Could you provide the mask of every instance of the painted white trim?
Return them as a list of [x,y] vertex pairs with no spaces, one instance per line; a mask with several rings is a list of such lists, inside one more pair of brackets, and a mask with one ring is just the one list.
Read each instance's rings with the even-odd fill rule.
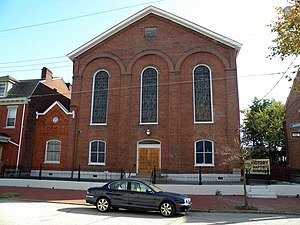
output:
[[[44,161],[45,164],[60,164],[61,156],[61,141],[57,139],[51,139],[47,141],[46,144],[45,154]],[[59,151],[60,149],[59,154],[59,161],[53,161],[47,160],[48,144],[48,143],[52,141],[56,141],[60,143],[60,147],[59,145],[60,148]]]
[[[110,74],[107,70],[103,69],[99,69],[101,70],[97,70],[94,74],[93,76],[92,91],[91,105],[90,120],[90,125],[98,125],[103,126],[107,125],[108,115],[108,109],[109,105],[108,107],[109,93],[109,84]],[[94,123],[92,122],[93,118],[93,108],[94,96],[94,92],[95,78],[98,73],[100,72],[103,71],[107,73],[108,75],[108,86],[107,99],[106,118],[106,122],[104,123]]]
[[72,119],[73,118],[75,117],[75,113],[74,109],[72,112],[70,112],[58,101],[56,101],[42,113],[36,112],[36,118],[37,120],[39,116],[43,116],[47,114],[55,105],[59,106],[62,111],[67,115],[72,115]]
[[16,168],[16,173],[18,170],[19,164],[21,151],[22,141],[23,130],[24,126],[25,114],[26,105],[24,101],[22,113],[22,118],[20,130],[19,142],[18,151],[17,157]]
[[201,34],[220,42],[226,45],[235,49],[236,49],[238,53],[242,46],[243,45],[231,39],[212,31],[192,22],[153,6],[149,6],[133,15],[116,25],[101,34],[79,47],[66,55],[73,61],[77,57],[88,50],[102,42],[123,29],[127,27],[146,16],[150,14],[154,14],[156,15],[172,21],[178,24],[195,31]]
[[[158,88],[159,80],[159,74],[157,68],[156,68],[152,66],[148,66],[146,67],[142,70],[142,71],[140,75],[140,125],[145,125],[158,124],[158,110],[159,104],[158,106],[159,98]],[[155,70],[157,74],[156,73],[157,77],[157,85],[156,83],[157,87],[157,113],[156,111],[157,115],[156,122],[151,122],[143,123],[142,120],[142,90],[143,74],[146,69],[150,69],[151,68]]]
[[[160,150],[160,158],[159,165],[161,169],[162,167],[161,168],[162,164],[162,153],[161,142],[157,140],[153,139],[145,139],[138,141],[137,144],[136,164],[136,173],[138,173],[139,163],[139,148],[159,148]],[[148,144],[144,144],[140,142],[144,142],[142,141],[151,141],[156,142],[158,143]]]
[[10,105],[21,104],[25,104],[23,103],[28,104],[30,101],[31,100],[25,97],[21,97],[19,98],[6,98],[0,99],[0,105]]
[[[19,106],[7,106],[7,110],[6,121],[5,128],[15,128],[16,124],[17,117],[18,107]],[[9,112],[13,110],[15,110],[14,125],[12,126],[8,126]]]
[[[215,158],[214,154],[215,150],[214,152],[214,141],[206,139],[198,139],[200,140],[196,140],[194,143],[194,167],[212,167],[216,166],[214,164],[214,156]],[[211,142],[212,144],[212,163],[197,163],[196,160],[196,145],[199,141],[200,143],[202,140],[205,144],[205,141]],[[205,150],[204,148],[203,150]]]
[[[210,67],[208,65],[204,64],[197,64],[193,69],[192,75],[193,81],[193,108],[194,120],[194,124],[213,124],[214,122],[214,118],[213,95],[212,78],[212,71]],[[211,121],[196,121],[196,117],[195,112],[196,111],[195,106],[195,88],[194,83],[195,85],[194,78],[195,69],[200,66],[202,66],[207,67],[210,73],[210,87],[211,105]]]
[[[98,140],[91,140],[89,143],[89,152],[88,161],[88,165],[92,165],[90,166],[97,165],[106,165],[106,145],[107,147],[106,141],[101,140],[97,139]],[[104,162],[100,162],[96,163],[95,162],[91,162],[91,146],[92,142],[100,142],[104,143]]]

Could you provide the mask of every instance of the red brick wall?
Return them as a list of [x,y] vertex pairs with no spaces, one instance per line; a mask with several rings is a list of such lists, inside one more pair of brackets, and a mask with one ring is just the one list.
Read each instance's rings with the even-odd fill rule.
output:
[[[286,128],[286,141],[287,151],[286,149],[287,156],[288,168],[294,170],[298,172],[298,175],[300,172],[300,138],[292,138],[291,136],[291,132],[296,132],[298,131],[300,127],[296,127],[292,128],[288,125],[295,123],[298,123],[300,120],[300,92],[292,89],[289,95],[286,105],[285,119],[286,125],[285,130]],[[299,71],[294,81],[293,87],[300,87],[300,71]]]
[[[226,157],[221,151],[233,144],[234,139],[238,138],[239,118],[239,112],[236,67],[236,50],[165,19],[156,16],[150,15],[126,28],[84,53],[75,60],[71,106],[78,108],[76,128],[79,132],[75,142],[75,166],[81,165],[82,170],[95,170],[99,171],[124,168],[128,171],[137,161],[137,142],[144,139],[153,139],[161,142],[161,166],[163,170],[171,172],[198,172],[194,165],[194,141],[201,139],[208,139],[214,141],[215,147],[215,167],[205,169],[204,172],[232,172],[232,168],[239,168],[239,162],[235,161],[225,165],[221,165]],[[214,124],[194,124],[193,111],[193,83],[192,70],[199,64],[208,65],[212,71],[212,76]],[[140,125],[140,79],[142,70],[148,66],[154,66],[159,72],[158,104],[158,125]],[[108,126],[90,126],[91,105],[93,76],[98,69],[106,69],[110,75],[109,83],[108,118]],[[89,142],[95,139],[100,139],[107,142],[106,166],[88,166]],[[150,40],[144,38],[144,27],[157,27],[157,37]],[[145,132],[148,126],[153,133],[148,137]],[[73,157],[72,150],[69,149],[69,158]]]
[[[35,125],[36,130],[34,140],[34,147],[32,155],[32,169],[39,169],[41,163],[43,169],[48,170],[72,170],[66,167],[67,154],[69,129],[69,121],[71,117],[61,110],[61,108],[56,105],[45,115],[39,115]],[[45,163],[45,158],[46,142],[53,139],[61,141],[61,148],[60,163],[58,164]],[[53,120],[54,117],[58,117],[59,119],[57,123],[54,123]]]
[[[22,119],[23,108],[24,104],[10,104],[6,105],[1,105],[0,108],[0,128],[1,132],[3,132],[11,136],[11,141],[15,143],[15,144],[19,144]],[[11,143],[4,143],[3,146],[2,159],[3,165],[4,163],[6,167],[16,166],[17,160],[18,151],[19,147],[18,146]],[[17,107],[16,123],[14,128],[7,128],[6,126],[8,107]],[[19,166],[20,165],[22,164],[22,160],[23,150],[26,142],[23,138],[21,147],[20,152]],[[26,104],[25,109],[26,109],[24,117],[24,123],[26,123],[26,118],[28,110],[28,104]],[[23,131],[23,136],[24,138],[24,129]]]

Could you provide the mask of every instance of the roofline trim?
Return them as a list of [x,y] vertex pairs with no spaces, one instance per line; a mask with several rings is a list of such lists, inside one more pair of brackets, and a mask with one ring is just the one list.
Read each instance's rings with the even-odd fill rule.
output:
[[95,46],[121,30],[125,28],[144,17],[150,14],[154,14],[172,21],[183,26],[193,30],[204,35],[220,42],[235,49],[236,49],[238,53],[242,46],[242,44],[238,42],[219,34],[201,26],[192,22],[175,15],[163,10],[153,6],[149,6],[126,19],[104,32],[71,52],[66,56],[73,61],[80,55]]
[[55,105],[58,105],[63,112],[68,115],[72,115],[72,119],[73,118],[75,117],[75,113],[74,109],[72,112],[70,112],[65,108],[63,104],[58,101],[56,101],[42,113],[36,112],[36,119],[38,119],[38,116],[43,116],[47,114]]

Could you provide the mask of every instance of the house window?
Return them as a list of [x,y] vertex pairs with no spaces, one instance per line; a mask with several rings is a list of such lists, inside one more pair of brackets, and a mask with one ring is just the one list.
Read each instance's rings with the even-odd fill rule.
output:
[[148,124],[155,123],[155,125],[158,121],[157,117],[158,111],[158,74],[156,69],[154,68],[147,68],[142,72],[141,81],[141,97],[140,122],[143,124]]
[[210,69],[206,66],[200,65],[202,66],[198,66],[194,69],[193,76],[193,80],[194,102],[194,119],[195,123],[198,123],[213,122],[212,103],[212,95],[211,74]]
[[59,163],[60,161],[61,143],[61,141],[57,140],[49,140],[48,142],[47,140],[46,146],[45,163]]
[[214,166],[214,145],[212,141],[206,140],[201,140],[196,142],[195,143],[195,166]]
[[17,107],[9,107],[7,112],[7,116],[6,127],[15,127],[16,119],[17,111]]
[[108,72],[102,70],[102,71],[97,72],[94,77],[93,85],[92,108],[91,124],[106,124],[107,122],[107,118],[108,98],[108,82],[109,76]]
[[102,141],[98,140],[94,141],[92,141],[90,142],[89,151],[89,165],[105,165],[106,149],[106,143]]
[[5,96],[6,84],[4,83],[0,83],[0,97],[4,97]]

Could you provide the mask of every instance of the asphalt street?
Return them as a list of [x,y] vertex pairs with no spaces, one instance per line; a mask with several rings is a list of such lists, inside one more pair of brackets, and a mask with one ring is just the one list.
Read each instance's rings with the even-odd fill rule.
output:
[[179,214],[171,218],[164,218],[157,212],[136,212],[124,210],[116,211],[105,213],[101,213],[96,210],[94,206],[73,204],[57,203],[34,201],[12,200],[13,199],[5,200],[1,199],[0,202],[0,225],[17,225],[21,224],[40,225],[51,225],[62,224],[66,225],[70,224],[74,225],[78,224],[83,225],[93,224],[110,225],[135,225],[158,224],[162,225],[199,224],[252,224],[283,224],[287,225],[294,224],[300,224],[300,216],[291,215],[246,213],[217,213],[195,212],[195,211],[184,214]]

